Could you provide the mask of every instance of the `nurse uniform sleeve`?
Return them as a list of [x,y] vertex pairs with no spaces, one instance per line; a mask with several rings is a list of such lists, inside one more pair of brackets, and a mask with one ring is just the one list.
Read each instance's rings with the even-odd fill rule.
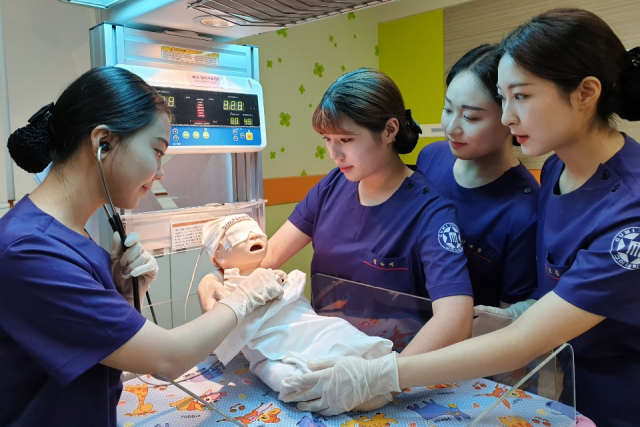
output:
[[449,201],[430,210],[428,214],[423,215],[423,219],[418,241],[426,282],[425,286],[432,301],[445,297],[462,295],[473,296],[472,286],[466,264],[467,260],[461,240],[459,228],[457,224],[457,214],[455,208]]
[[537,287],[536,241],[537,225],[537,218],[530,222],[521,232],[510,241],[506,251],[507,255],[504,260],[503,279],[503,288],[501,294],[501,301],[511,304],[526,300]]
[[288,218],[290,222],[306,235],[313,237],[316,222],[325,189],[337,176],[336,172],[340,174],[339,169],[334,169],[317,183],[307,194],[304,199],[299,202],[292,213]]
[[[630,217],[625,221],[618,221],[594,238],[586,250],[580,250],[571,266],[560,278],[554,292],[563,299],[584,310],[623,323],[640,326],[640,315],[638,315],[640,307],[640,216]],[[640,206],[636,206],[635,212],[640,212]]]
[[[4,293],[0,299],[0,315],[5,332],[22,347],[24,351],[52,377],[62,385],[67,385],[129,340],[142,326],[146,320],[116,291],[110,276],[103,271],[99,273],[78,253],[63,243],[48,236],[40,235],[31,235],[12,242],[0,255],[0,269],[3,273],[3,280],[14,285],[3,287]],[[86,238],[87,243],[100,250],[93,255],[103,255],[107,272],[109,268],[108,254]],[[110,283],[102,283],[106,278]]]

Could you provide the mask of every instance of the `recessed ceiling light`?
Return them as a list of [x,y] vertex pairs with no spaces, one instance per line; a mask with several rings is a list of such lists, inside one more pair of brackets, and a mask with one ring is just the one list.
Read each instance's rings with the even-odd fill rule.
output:
[[232,17],[223,16],[222,14],[220,16],[208,15],[200,16],[196,17],[193,21],[198,24],[205,26],[212,27],[229,27],[237,25],[229,19]]

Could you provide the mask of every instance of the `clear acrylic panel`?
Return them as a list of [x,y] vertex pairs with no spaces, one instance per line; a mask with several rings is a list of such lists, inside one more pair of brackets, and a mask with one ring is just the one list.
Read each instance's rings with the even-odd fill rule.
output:
[[319,315],[343,318],[366,334],[386,338],[394,343],[393,350],[401,352],[425,323],[433,316],[431,300],[407,294],[321,274],[315,274],[311,279],[311,301],[314,309]]
[[[476,416],[468,426],[538,426],[542,427],[574,426],[581,420],[580,426],[590,427],[590,421],[577,414],[575,403],[574,356],[572,347],[568,344],[564,344],[556,349],[537,358],[523,367],[516,370],[489,377],[484,381],[477,381],[473,386],[480,391],[476,396],[496,400],[480,414]],[[541,397],[546,400],[543,407],[537,399],[533,397]]]
[[[586,427],[592,426],[589,420],[582,417],[576,412],[575,404],[574,360],[572,347],[565,344],[557,349],[537,358],[521,368],[472,381],[474,406],[461,419],[465,419],[467,426],[548,427],[575,426],[578,419]],[[343,318],[365,333],[390,339],[394,344],[394,351],[401,351],[433,315],[431,301],[428,299],[316,273],[311,279],[312,306],[318,314]],[[435,407],[431,401],[422,403],[428,408]],[[446,422],[444,412],[436,421]],[[428,388],[449,387],[453,385],[435,385]]]

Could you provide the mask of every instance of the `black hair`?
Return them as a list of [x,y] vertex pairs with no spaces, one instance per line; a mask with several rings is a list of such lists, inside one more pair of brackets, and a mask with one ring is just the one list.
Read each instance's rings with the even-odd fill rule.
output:
[[138,76],[122,68],[108,66],[90,69],[67,87],[54,104],[44,107],[30,119],[30,123],[12,133],[8,140],[8,148],[11,156],[17,165],[28,172],[35,173],[42,171],[49,163],[64,164],[77,152],[83,140],[87,136],[99,125],[105,125],[120,141],[124,141],[134,134],[152,123],[157,113],[165,113],[171,115],[170,109],[159,94]]
[[513,59],[516,64],[535,76],[554,82],[564,94],[568,94],[577,88],[584,78],[590,76],[596,77],[600,82],[602,87],[596,115],[598,122],[611,125],[614,112],[624,119],[635,121],[640,120],[640,56],[638,47],[628,52],[610,27],[600,17],[586,10],[571,8],[552,9],[539,15],[512,31],[499,45],[501,55],[507,55]]
[[399,123],[399,129],[392,147],[399,154],[410,153],[416,146],[420,132],[420,128],[411,116],[410,110],[406,110],[400,90],[390,77],[380,71],[367,68],[362,68],[345,74],[339,78],[327,89],[313,115],[312,123],[315,131],[322,134],[338,133],[343,134],[347,133],[340,125],[341,116],[349,117],[359,125],[368,129],[375,137],[379,137],[385,128],[387,121],[391,118],[396,118]]
[[452,80],[460,73],[467,71],[474,75],[481,84],[487,95],[500,105],[501,103],[498,97],[497,86],[498,67],[499,59],[496,48],[498,44],[484,44],[474,48],[462,56],[451,68],[448,73],[445,82],[448,87]]

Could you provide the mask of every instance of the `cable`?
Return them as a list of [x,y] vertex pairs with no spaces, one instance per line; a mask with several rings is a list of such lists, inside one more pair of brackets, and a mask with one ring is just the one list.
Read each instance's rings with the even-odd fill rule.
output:
[[[101,156],[103,149],[108,152],[109,148],[109,144],[105,142],[100,145],[97,151],[97,154],[99,170],[104,189],[107,196],[111,212],[107,209],[106,205],[102,205],[107,215],[109,223],[113,231],[119,234],[123,251],[124,253],[127,249],[125,242],[127,236],[122,222],[119,215],[116,211],[109,193],[104,176],[101,161],[102,160]],[[139,293],[138,277],[131,277],[132,282],[134,305],[135,309],[140,313],[141,311]],[[147,299],[154,323],[158,324],[148,291],[146,294]]]
[[202,254],[205,248],[203,246],[200,251],[194,267],[190,283],[188,289],[185,301],[184,308],[184,322],[186,325],[187,321],[187,306],[188,300],[191,290],[195,276],[198,264]]
[[[205,370],[201,372],[195,376],[203,375],[220,366],[223,364],[220,362],[215,354],[210,354],[209,357],[215,357],[215,359]],[[172,382],[156,383],[150,382],[140,377],[139,374],[134,374],[140,381],[148,385],[157,386],[166,386],[173,385]],[[195,377],[188,377],[178,381],[173,381],[176,383],[180,383],[191,380]]]
[[214,411],[223,416],[225,420],[234,424],[240,427],[246,427],[246,426],[234,418],[222,411],[217,408],[217,406],[204,400],[186,388],[162,374],[156,374],[154,375],[167,381],[196,400],[201,403],[206,407]]

